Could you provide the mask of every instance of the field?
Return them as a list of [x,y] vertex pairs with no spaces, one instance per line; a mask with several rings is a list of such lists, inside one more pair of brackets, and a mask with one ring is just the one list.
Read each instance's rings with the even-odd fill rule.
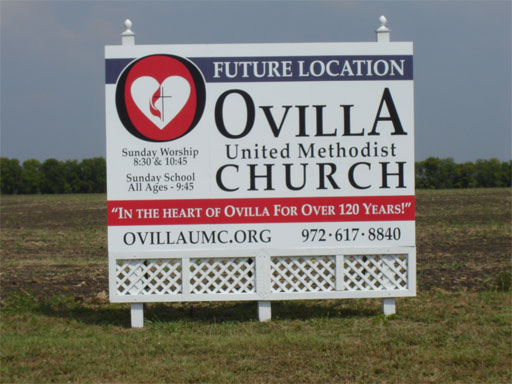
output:
[[104,195],[1,196],[1,272],[0,303],[1,307],[0,382],[19,382],[132,382],[309,383],[346,382],[411,383],[508,383],[512,381],[512,313],[511,309],[512,195],[509,189],[421,191],[417,192],[417,241],[418,297],[397,300],[397,315],[382,317],[379,300],[281,301],[272,305],[273,322],[258,323],[255,303],[187,303],[150,305],[145,312],[146,326],[140,330],[129,329],[129,306],[108,304],[107,287],[106,204]]

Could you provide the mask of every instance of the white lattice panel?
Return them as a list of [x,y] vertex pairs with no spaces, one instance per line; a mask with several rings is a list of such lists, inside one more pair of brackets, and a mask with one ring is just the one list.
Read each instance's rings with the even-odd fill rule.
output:
[[118,295],[154,295],[177,294],[181,293],[182,285],[181,261],[177,259],[171,259],[169,260],[118,260],[116,266],[116,283]]
[[292,256],[288,257],[273,257],[271,267],[271,286],[273,292],[318,292],[333,291],[335,288],[335,258],[332,256]]
[[407,267],[407,255],[399,254],[395,255],[357,255],[345,256],[343,269],[344,275],[344,289],[356,291],[361,290],[400,290],[408,288]]
[[111,298],[117,302],[186,301],[215,300],[276,300],[316,298],[383,297],[403,297],[415,295],[415,250],[398,248],[374,254],[374,249],[365,249],[359,254],[340,252],[334,255],[278,255],[272,256],[265,254],[250,256],[208,256],[200,257],[180,256],[168,257],[163,253],[157,257],[138,258],[118,257],[110,266],[111,276],[115,276],[114,283],[111,283]]
[[195,294],[218,294],[241,293],[255,293],[255,264],[253,258],[198,258],[190,260],[190,293]]

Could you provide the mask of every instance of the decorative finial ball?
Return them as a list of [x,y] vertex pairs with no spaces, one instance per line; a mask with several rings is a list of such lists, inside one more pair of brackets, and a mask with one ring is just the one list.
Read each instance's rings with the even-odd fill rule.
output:
[[387,20],[385,16],[383,14],[381,17],[380,15],[379,21],[381,26],[385,26],[387,22]]
[[132,23],[130,19],[126,19],[124,22],[124,25],[126,29],[131,29],[132,25]]

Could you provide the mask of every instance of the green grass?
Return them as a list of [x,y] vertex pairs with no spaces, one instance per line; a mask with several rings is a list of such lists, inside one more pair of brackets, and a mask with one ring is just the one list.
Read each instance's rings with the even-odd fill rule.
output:
[[417,191],[418,297],[397,299],[397,314],[389,317],[382,316],[380,301],[371,299],[273,302],[271,323],[258,323],[255,302],[151,304],[146,307],[144,329],[130,329],[129,305],[107,303],[104,292],[107,288],[106,210],[105,195],[27,196],[1,196],[0,263],[0,383],[197,383],[510,383],[512,379],[512,308],[511,291],[512,271],[510,264],[512,239],[511,194],[508,189]]
[[432,291],[415,298],[399,300],[398,314],[387,318],[381,315],[378,300],[350,300],[273,303],[274,320],[268,324],[255,321],[255,303],[154,304],[147,307],[145,328],[138,330],[129,329],[127,305],[93,305],[78,303],[68,297],[56,297],[38,300],[27,294],[10,296],[2,312],[2,382],[186,382],[248,382],[287,382],[360,382],[405,383],[416,382],[507,383],[510,379],[510,328],[511,311],[509,294],[501,292],[457,293]]

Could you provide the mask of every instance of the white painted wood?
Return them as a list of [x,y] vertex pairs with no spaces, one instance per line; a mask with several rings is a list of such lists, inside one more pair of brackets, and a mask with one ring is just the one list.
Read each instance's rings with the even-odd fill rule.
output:
[[142,303],[132,303],[131,306],[131,324],[132,328],[142,328],[144,325],[144,304]]
[[[144,324],[144,303],[131,303],[131,324],[132,328],[142,328]],[[125,31],[121,34],[122,38],[121,39],[122,45],[135,45],[135,38],[134,40],[135,33],[131,30],[132,22],[128,19],[124,20]],[[119,290],[119,274],[117,262],[117,258],[115,258],[111,266],[111,272],[115,269],[116,277],[116,286],[114,290],[117,296]],[[128,288],[128,292],[135,293],[137,290],[139,282],[134,283]],[[137,275],[140,276],[141,269],[140,265],[137,269]],[[113,290],[111,286],[111,295]]]
[[109,268],[109,298],[112,303],[114,299],[114,298],[118,296],[117,288],[118,282],[118,276],[116,268],[117,260],[109,255],[109,262],[108,260]]
[[387,21],[386,17],[382,15],[379,19],[380,25],[380,27],[375,31],[377,36],[377,42],[390,42],[390,29],[386,26],[387,22]]
[[[270,295],[264,298],[265,301],[290,300],[329,299],[347,299],[374,298],[378,299],[389,298],[391,294],[394,298],[415,296],[407,290],[397,290],[391,291],[380,290],[374,291],[368,290],[366,291],[343,291],[284,293],[274,292]],[[118,296],[111,298],[111,302],[116,303],[130,303],[139,302],[146,303],[169,302],[185,302],[214,301],[218,302],[223,301],[262,301],[262,297],[255,293],[250,294],[192,294],[184,295],[180,294],[172,295],[164,295],[126,296]]]
[[407,287],[412,296],[416,296],[416,248],[412,248],[408,254],[408,260],[407,277],[408,285]]
[[318,292],[331,291],[335,290],[335,273],[336,268],[335,261],[335,256],[286,256],[282,257],[273,257],[271,264],[271,278],[272,292]]
[[135,33],[131,30],[132,24],[131,20],[127,19],[124,22],[125,30],[121,35],[122,45],[135,45]]
[[190,258],[188,257],[183,257],[182,262],[182,293],[185,294],[189,294],[190,292]]
[[256,291],[260,299],[266,299],[271,293],[271,266],[270,268],[271,259],[269,255],[263,252],[255,257],[256,270],[255,271],[256,275],[255,277]]
[[171,249],[163,251],[156,250],[131,252],[109,251],[109,254],[116,259],[180,259],[186,256],[192,259],[197,258],[220,257],[255,257],[260,255],[283,256],[306,256],[329,255],[335,255],[339,254],[350,255],[381,254],[401,254],[406,253],[413,247],[401,246],[395,247],[360,247],[356,248],[344,247],[320,248],[277,249],[272,248],[263,250],[258,250],[250,249],[232,250],[228,249],[224,250],[173,250]]
[[145,271],[144,260],[137,260],[135,261],[129,261],[125,264],[117,265],[118,269],[120,270],[120,274],[117,276],[124,276],[124,280],[118,282],[117,287],[117,291],[126,293],[130,295],[137,295],[142,293],[144,289],[144,275]]
[[378,297],[382,298],[414,296],[416,292],[414,275],[415,267],[415,247],[403,247],[386,249],[380,248],[360,250],[342,250],[346,254],[340,255],[339,250],[334,255],[314,256],[269,256],[265,251],[255,257],[197,257],[142,259],[116,259],[111,265],[111,275],[115,283],[110,288],[110,298],[112,302],[137,302],[216,301],[253,300],[257,301],[334,298],[349,298]]
[[271,302],[269,301],[258,301],[258,317],[260,322],[264,322],[272,320],[271,319]]
[[181,267],[182,261],[177,259],[165,260],[149,260],[119,260],[117,264],[117,293],[121,295],[129,295],[131,296],[157,294],[173,294],[182,293],[182,286],[180,281],[182,278]]
[[382,301],[382,310],[384,315],[387,316],[392,315],[396,313],[396,307],[395,298],[384,298]]
[[335,263],[335,290],[337,291],[341,291],[345,289],[344,286],[344,255],[336,255],[335,258],[336,262]]
[[218,293],[222,294],[235,293],[251,293],[255,292],[255,267],[252,258],[240,258],[195,258],[190,261],[190,293],[201,294],[213,294]]

